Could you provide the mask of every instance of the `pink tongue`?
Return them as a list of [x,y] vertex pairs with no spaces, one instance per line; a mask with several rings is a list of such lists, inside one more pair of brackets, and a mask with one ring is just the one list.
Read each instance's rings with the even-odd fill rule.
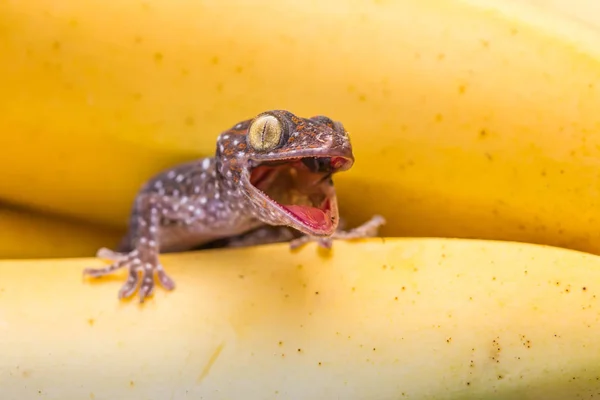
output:
[[314,207],[295,205],[284,205],[285,210],[286,209],[300,219],[306,224],[321,229],[328,229],[331,225],[331,221],[329,217],[326,213],[319,209]]

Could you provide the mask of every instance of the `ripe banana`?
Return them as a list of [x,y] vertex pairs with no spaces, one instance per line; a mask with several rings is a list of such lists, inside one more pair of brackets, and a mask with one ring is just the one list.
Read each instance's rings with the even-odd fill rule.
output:
[[68,220],[63,217],[46,215],[26,210],[19,209],[9,206],[0,206],[0,259],[78,257],[94,255],[98,249],[98,243],[103,242],[109,245],[118,243],[123,232],[120,230]]
[[600,280],[600,257],[568,250],[518,243],[439,239],[376,239],[354,243],[336,242],[333,257],[322,257],[313,244],[291,254],[285,245],[168,255],[162,261],[180,286],[174,292],[156,291],[157,300],[146,304],[142,313],[135,303],[116,308],[114,297],[122,278],[89,284],[80,280],[81,269],[99,261],[90,259],[0,262],[2,289],[0,297],[0,351],[4,361],[0,367],[0,391],[3,399],[55,398],[66,399],[181,399],[185,398],[266,400],[271,399],[526,399],[565,400],[597,396],[600,391],[600,343],[598,339]]
[[[385,235],[475,237],[546,243],[594,252],[600,252],[600,187],[596,183],[600,161],[600,61],[597,47],[600,37],[592,12],[583,20],[563,15],[559,2],[429,0],[322,2],[224,0],[217,2],[91,0],[58,4],[49,0],[0,2],[0,83],[6,96],[0,97],[0,170],[0,198],[89,220],[124,226],[133,196],[141,183],[156,171],[191,158],[213,154],[217,133],[265,109],[285,108],[301,115],[326,114],[343,122],[352,135],[357,161],[354,169],[337,177],[341,206],[354,225],[376,213],[386,216]],[[577,5],[590,9],[594,2],[578,0]]]

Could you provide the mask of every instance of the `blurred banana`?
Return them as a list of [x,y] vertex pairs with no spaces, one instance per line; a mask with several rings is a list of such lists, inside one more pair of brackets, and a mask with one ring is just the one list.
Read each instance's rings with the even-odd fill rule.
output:
[[217,134],[241,120],[268,109],[285,108],[303,116],[325,114],[342,121],[353,139],[357,161],[353,170],[337,177],[342,209],[354,225],[376,213],[388,219],[383,235],[473,237],[546,243],[594,252],[600,252],[600,186],[596,185],[600,161],[600,70],[598,25],[561,14],[559,7],[541,2],[432,0],[318,2],[280,1],[99,1],[57,3],[49,0],[0,2],[0,84],[3,88],[0,148],[0,198],[103,223],[124,227],[133,197],[140,184],[157,171],[182,161],[213,153]]
[[5,259],[75,257],[89,256],[95,254],[98,249],[98,243],[118,244],[123,231],[106,227],[69,220],[62,217],[42,214],[9,206],[0,206],[0,259]]
[[369,241],[336,243],[333,257],[322,257],[313,244],[291,254],[286,245],[166,255],[162,261],[180,286],[174,292],[156,291],[157,300],[146,303],[142,313],[135,303],[116,308],[115,294],[123,278],[108,279],[93,285],[81,282],[81,268],[99,262],[92,259],[0,262],[1,289],[0,294],[0,351],[4,361],[0,369],[0,386],[3,399],[55,398],[66,399],[263,399],[526,399],[564,400],[594,397],[600,389],[600,351],[598,309],[600,258],[564,249],[514,243],[440,239],[374,239]]

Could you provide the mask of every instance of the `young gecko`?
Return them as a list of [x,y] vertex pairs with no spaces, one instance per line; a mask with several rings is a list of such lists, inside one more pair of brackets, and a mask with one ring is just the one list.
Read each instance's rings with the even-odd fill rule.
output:
[[159,261],[159,253],[191,250],[214,243],[224,246],[243,246],[285,241],[293,248],[310,241],[317,241],[321,247],[330,248],[333,239],[353,239],[375,236],[379,227],[386,222],[381,216],[375,216],[364,224],[350,231],[339,231],[338,205],[331,174],[350,169],[354,161],[350,139],[342,124],[323,116],[300,118],[287,111],[272,110],[240,123],[218,136],[215,156],[186,163],[160,173],[148,181],[139,191],[134,201],[129,223],[129,231],[122,241],[117,252],[106,249],[99,249],[98,257],[112,260],[112,264],[104,268],[86,268],[83,275],[98,277],[110,274],[119,269],[128,267],[129,276],[119,292],[119,299],[129,297],[139,288],[140,303],[153,294],[156,278],[165,289],[172,290],[176,286]]

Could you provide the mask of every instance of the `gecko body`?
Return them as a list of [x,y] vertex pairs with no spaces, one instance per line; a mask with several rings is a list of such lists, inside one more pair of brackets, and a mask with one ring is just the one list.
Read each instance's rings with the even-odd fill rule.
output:
[[117,251],[101,249],[97,256],[113,260],[106,268],[89,268],[84,271],[85,275],[97,277],[109,274],[121,268],[129,268],[129,277],[119,292],[119,298],[129,297],[138,289],[141,302],[153,293],[156,279],[169,291],[176,285],[159,262],[159,253],[185,251],[220,242],[219,246],[243,246],[274,242],[289,241],[293,248],[315,239],[321,246],[330,247],[332,239],[349,239],[373,236],[385,221],[380,215],[350,231],[340,231],[337,199],[332,179],[333,174],[350,169],[354,161],[350,139],[342,124],[324,116],[301,118],[285,110],[272,110],[241,122],[219,135],[215,155],[176,166],[153,177],[140,189],[134,201],[129,222],[129,228]]

